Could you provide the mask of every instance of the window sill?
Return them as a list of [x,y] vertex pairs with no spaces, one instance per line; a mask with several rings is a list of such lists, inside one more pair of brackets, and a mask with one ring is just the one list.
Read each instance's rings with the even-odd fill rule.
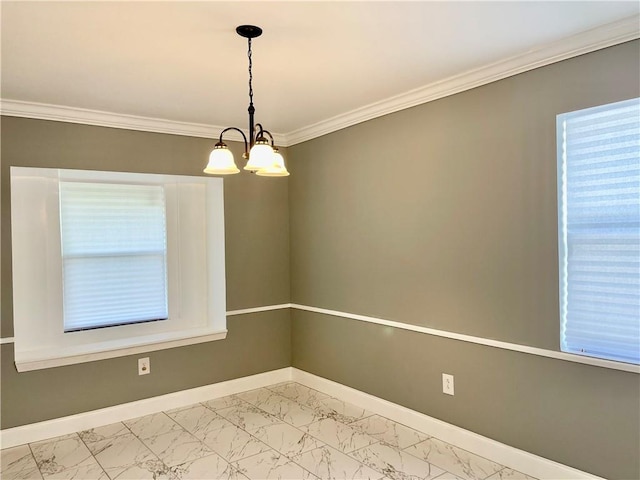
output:
[[172,334],[158,334],[142,338],[104,342],[64,349],[39,350],[35,352],[24,352],[19,358],[16,354],[15,364],[18,372],[24,372],[112,358],[196,344],[225,339],[228,331],[224,330],[192,332],[187,336]]

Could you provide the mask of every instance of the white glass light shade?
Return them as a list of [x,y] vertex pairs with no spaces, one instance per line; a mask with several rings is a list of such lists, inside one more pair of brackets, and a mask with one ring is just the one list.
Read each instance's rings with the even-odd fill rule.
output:
[[217,174],[222,175],[239,173],[240,170],[236,166],[232,152],[228,148],[225,143],[221,143],[216,144],[210,155],[208,164],[204,170],[204,173],[209,174]]
[[273,149],[272,161],[271,165],[267,167],[256,172],[256,175],[273,177],[286,176],[290,175],[285,166],[283,156],[279,152],[277,148]]
[[244,169],[251,171],[259,171],[269,166],[273,163],[273,150],[266,139],[261,137],[256,140],[255,144],[251,149],[249,153],[249,159]]

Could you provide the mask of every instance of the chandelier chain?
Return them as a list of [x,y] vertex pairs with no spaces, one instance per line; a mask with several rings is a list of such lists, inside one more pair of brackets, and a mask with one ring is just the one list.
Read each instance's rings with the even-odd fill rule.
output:
[[250,105],[253,105],[253,98],[252,77],[252,57],[251,42],[251,38],[249,38],[248,41],[248,58],[249,64],[248,68],[249,74],[249,89]]

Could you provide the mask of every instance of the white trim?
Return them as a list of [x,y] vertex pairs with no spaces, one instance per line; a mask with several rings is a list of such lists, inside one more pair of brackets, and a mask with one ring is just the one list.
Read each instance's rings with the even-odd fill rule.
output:
[[[450,77],[404,93],[298,129],[284,134],[274,134],[275,143],[285,148],[375,118],[455,94],[531,70],[597,50],[640,38],[639,14],[612,23],[600,26],[491,64]],[[113,113],[79,108],[5,99],[0,99],[0,114],[8,116],[31,118],[180,135],[208,138],[216,138],[224,127]],[[232,130],[226,139],[242,142],[242,137]]]
[[[220,126],[185,122],[123,114],[66,106],[7,99],[0,99],[0,114],[8,116],[39,119],[131,130],[205,138],[218,139],[221,131],[226,127]],[[243,137],[237,132],[232,130],[226,133],[224,139],[243,143]],[[279,145],[285,146],[285,137],[280,134],[273,134],[275,142]],[[248,131],[242,130],[248,138]]]
[[[495,340],[436,329],[374,317],[291,303],[280,304],[234,310],[225,312],[227,316],[234,316],[290,308],[372,323],[415,332],[497,348],[566,361],[640,374],[640,365],[631,364],[606,360],[524,345]],[[14,337],[0,338],[0,344],[14,343]],[[154,350],[174,347],[160,344],[160,348],[154,348]],[[130,354],[141,353],[152,349],[132,352]],[[217,338],[210,339],[206,338],[202,341],[216,340]],[[85,360],[87,361],[98,360],[96,359]],[[102,358],[111,358],[106,356]]]
[[[266,306],[249,308],[230,311],[226,311],[226,316],[233,316],[246,314],[263,312],[268,311],[289,308],[291,308],[292,304],[288,303],[284,304],[272,305]],[[5,344],[10,344],[15,343],[14,337],[4,337],[0,339],[0,345]],[[173,348],[164,346],[161,348]],[[217,339],[211,339],[216,341]],[[139,352],[133,352],[136,353],[141,353]]]
[[[290,308],[372,323],[415,332],[497,348],[566,361],[640,374],[640,365],[631,364],[606,360],[535,347],[462,334],[379,318],[292,303],[281,304],[226,311],[226,316],[234,316]],[[14,337],[0,338],[0,344],[14,343]],[[155,350],[174,347],[160,344],[160,348],[152,349]],[[142,353],[146,350],[131,352],[131,354]],[[202,341],[217,340],[207,338]]]
[[191,345],[225,339],[227,335],[227,329],[221,331],[205,335],[182,338],[157,342],[152,342],[140,345],[118,348],[110,348],[107,350],[88,353],[67,355],[65,356],[54,356],[20,361],[16,360],[15,365],[18,372],[23,372],[56,367],[113,358]]
[[455,445],[461,448],[511,468],[543,480],[547,479],[551,480],[562,479],[568,480],[579,479],[601,479],[596,476],[510,446],[391,402],[341,384],[292,367],[292,380],[370,411]]
[[[287,308],[291,308],[291,303],[282,303],[278,305],[268,305],[261,307],[246,308],[238,310],[230,310],[226,313],[227,317],[231,317],[235,315],[243,315],[248,313],[252,313],[267,312],[271,310],[281,310]],[[15,337],[5,337],[0,339],[0,345],[15,343]],[[213,340],[219,340],[219,338],[212,338],[212,339],[203,340],[207,342]],[[163,344],[161,348],[173,348],[173,346],[167,346]],[[134,353],[142,353],[140,352],[131,352]]]
[[226,313],[227,316],[231,316],[262,312],[283,309],[287,308],[291,308],[292,304],[287,303],[285,304],[272,305],[266,306],[258,307],[228,311]]
[[612,361],[534,347],[506,342],[441,330],[373,317],[308,306],[296,304],[292,304],[292,308],[307,311],[372,323],[451,339],[535,355],[578,363],[636,373],[640,373],[640,365]]
[[[1,99],[1,111],[2,115],[82,124],[159,133],[172,134],[205,138],[217,138],[220,132],[224,127],[209,125],[183,122],[131,115],[66,106],[7,99]],[[231,130],[228,139],[242,141],[241,135]]]
[[0,431],[0,444],[2,449],[76,432],[171,409],[188,406],[199,402],[291,380],[291,367],[286,367],[281,369],[172,393],[100,409],[27,425],[6,429]]

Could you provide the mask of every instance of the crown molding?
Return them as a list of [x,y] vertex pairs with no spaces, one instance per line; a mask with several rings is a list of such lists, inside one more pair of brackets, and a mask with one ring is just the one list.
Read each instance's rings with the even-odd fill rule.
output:
[[[640,38],[640,15],[636,15],[541,46],[522,54],[474,69],[386,99],[283,134],[273,133],[276,144],[286,147],[300,143],[385,115],[442,98],[544,66],[597,50]],[[225,128],[220,126],[175,121],[63,106],[7,99],[0,99],[0,115],[66,122],[159,133],[208,138],[217,138],[219,132]],[[243,142],[242,136],[233,130],[224,135],[228,140]]]
[[[96,110],[7,99],[0,99],[0,115],[56,121],[106,127],[158,133],[217,139],[220,133],[225,127],[220,126],[176,121],[108,112]],[[238,132],[231,130],[225,134],[225,140],[243,142],[243,138]],[[285,137],[280,134],[274,134],[274,141],[279,145],[285,146]],[[249,136],[248,131],[243,129],[245,135]]]
[[635,39],[640,38],[640,14],[611,23],[538,47],[523,54],[518,55],[468,71],[351,111],[290,132],[286,134],[287,145],[290,146],[385,115],[442,98],[557,62]]

